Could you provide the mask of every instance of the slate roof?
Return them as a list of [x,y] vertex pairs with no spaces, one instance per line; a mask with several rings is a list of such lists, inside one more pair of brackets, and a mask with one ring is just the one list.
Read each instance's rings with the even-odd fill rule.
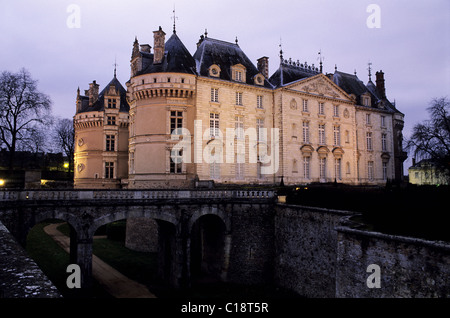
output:
[[[254,85],[254,77],[260,73],[257,68],[246,55],[239,46],[238,44],[231,43],[207,37],[205,37],[199,45],[193,57],[196,63],[196,70],[198,75],[203,76],[209,76],[209,69],[211,65],[215,64],[219,66],[221,70],[220,73],[220,79],[227,80],[232,80],[231,66],[238,64],[242,64],[246,69],[246,84]],[[273,88],[269,81],[265,80],[264,86],[268,88]]]
[[120,107],[119,111],[128,113],[130,108],[130,107],[126,99],[126,91],[124,87],[120,83],[118,79],[114,75],[114,77],[105,87],[99,94],[98,99],[92,106],[89,106],[89,96],[80,96],[82,102],[81,109],[76,113],[80,113],[94,111],[103,111],[105,103],[104,102],[104,96],[107,91],[112,84],[120,95]]
[[157,64],[153,64],[153,53],[140,52],[142,59],[142,70],[135,75],[139,75],[151,73],[168,72],[181,73],[196,74],[195,63],[194,59],[175,32],[174,32],[165,44],[165,54],[162,63]]
[[321,72],[319,72],[302,64],[296,64],[281,62],[280,66],[276,72],[270,77],[269,81],[276,87],[280,87],[299,80],[317,75]]

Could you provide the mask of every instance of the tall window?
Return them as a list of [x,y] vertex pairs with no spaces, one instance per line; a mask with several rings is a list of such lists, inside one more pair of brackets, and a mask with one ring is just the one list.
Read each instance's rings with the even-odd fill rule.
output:
[[380,118],[381,120],[381,127],[386,127],[386,117],[382,115]]
[[213,161],[215,162],[210,163],[210,178],[213,179],[219,179],[220,177],[220,163]]
[[383,151],[387,151],[387,135],[383,133],[381,136],[382,150]]
[[325,107],[323,102],[319,102],[318,114],[319,113],[321,115],[325,115],[325,111],[324,109]]
[[366,141],[367,149],[368,151],[372,151],[373,149],[372,138],[372,134],[371,132],[367,132],[366,135]]
[[257,108],[263,109],[263,97],[262,95],[258,95],[257,98]]
[[241,92],[236,92],[236,105],[242,106],[243,104],[243,93]]
[[235,74],[235,80],[241,82],[242,82],[242,71],[237,71],[236,69]]
[[388,173],[387,172],[388,167],[388,163],[384,161],[382,163],[382,170],[383,176],[383,180],[387,180]]
[[374,179],[374,162],[372,161],[368,161],[368,179],[369,181],[373,181]]
[[114,177],[114,162],[105,162],[105,178],[108,179],[113,179]]
[[335,161],[335,174],[336,180],[342,180],[342,169],[341,162],[342,162],[341,158],[336,158]]
[[303,157],[303,170],[304,178],[306,179],[310,179],[310,158],[312,157],[306,156],[308,157]]
[[256,127],[257,137],[257,141],[265,141],[264,130],[264,119],[256,119]]
[[340,146],[341,142],[340,130],[340,126],[335,126],[333,127],[334,141],[334,145],[336,146]]
[[211,88],[211,102],[219,102],[219,89],[215,88]]
[[245,158],[245,154],[236,154],[235,174],[236,179],[242,180],[244,177]]
[[243,117],[241,116],[236,116],[235,119],[235,124],[236,138],[240,140],[243,140],[244,138],[244,126]]
[[183,153],[181,148],[180,150],[176,151],[171,155],[169,159],[170,161],[170,173],[182,173],[182,157]]
[[335,117],[339,117],[339,105],[333,105],[333,116]]
[[371,124],[371,114],[366,114],[366,124],[369,125]]
[[108,99],[108,108],[116,108],[116,99]]
[[115,151],[115,135],[106,135],[106,151]]
[[320,158],[319,161],[319,170],[320,179],[323,180],[326,178],[326,158]]
[[319,144],[325,144],[325,124],[319,124]]
[[135,156],[134,152],[130,152],[130,168],[129,166],[130,172],[131,174],[135,173],[135,168],[134,164]]
[[183,116],[183,112],[181,111],[170,111],[170,126],[171,132],[172,134],[174,130],[180,128],[182,128]]
[[219,114],[215,113],[210,113],[210,133],[211,137],[219,136]]
[[304,98],[303,102],[303,106],[302,111],[305,112],[309,112],[308,107],[308,100],[305,100]]
[[304,121],[303,124],[303,141],[305,144],[309,144],[310,142],[310,135],[309,126],[309,122]]

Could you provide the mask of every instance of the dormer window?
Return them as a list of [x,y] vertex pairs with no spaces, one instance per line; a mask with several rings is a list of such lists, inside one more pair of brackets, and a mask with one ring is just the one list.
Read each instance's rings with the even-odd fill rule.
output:
[[210,66],[209,71],[209,75],[213,77],[219,77],[220,75],[220,71],[221,71],[219,66],[214,64]]
[[254,83],[257,85],[263,85],[264,83],[264,79],[265,79],[263,75],[261,74],[257,74],[254,79]]
[[246,82],[246,69],[242,64],[238,64],[231,67],[232,80],[239,82]]
[[363,94],[361,98],[362,98],[362,104],[363,106],[367,106],[367,107],[371,105],[370,95],[368,94]]

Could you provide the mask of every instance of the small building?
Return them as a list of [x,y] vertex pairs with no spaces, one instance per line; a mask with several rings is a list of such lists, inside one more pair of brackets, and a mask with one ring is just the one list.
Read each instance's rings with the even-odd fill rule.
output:
[[409,183],[417,185],[449,185],[449,179],[448,174],[444,173],[441,169],[439,169],[434,161],[430,159],[425,159],[420,161],[416,163],[413,158],[413,165],[408,169],[409,177]]

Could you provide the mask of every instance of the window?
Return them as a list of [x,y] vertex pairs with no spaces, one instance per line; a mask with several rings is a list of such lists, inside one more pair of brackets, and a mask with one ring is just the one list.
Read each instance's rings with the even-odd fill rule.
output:
[[319,106],[318,111],[319,115],[325,115],[324,104],[323,102],[319,102]]
[[340,128],[339,126],[335,126],[333,127],[334,139],[334,145],[336,146],[340,146],[341,142],[340,132]]
[[387,172],[388,163],[384,161],[382,163],[382,170],[383,176],[383,180],[387,180],[388,173]]
[[242,106],[243,104],[243,93],[241,92],[236,92],[236,105]]
[[319,171],[320,179],[323,180],[326,178],[326,158],[320,158],[319,161]]
[[385,121],[386,117],[384,116],[382,116],[380,117],[381,121],[381,127],[385,128],[386,126],[386,119]]
[[215,88],[211,88],[211,102],[219,102],[219,89]]
[[105,162],[105,178],[108,179],[113,179],[114,177],[114,162]]
[[109,109],[114,108],[115,110],[116,106],[116,99],[108,99],[108,107]]
[[382,150],[383,151],[387,151],[387,135],[383,133],[381,136]]
[[213,179],[219,179],[220,177],[220,163],[213,161],[215,162],[210,163],[210,178]]
[[[170,132],[174,134],[174,130],[181,128],[182,128],[183,116],[183,112],[181,111],[170,111]],[[178,134],[178,133],[179,132],[175,133]]]
[[170,173],[182,173],[182,159],[183,153],[181,148],[180,150],[172,152],[170,158],[169,157],[170,163]]
[[107,125],[115,125],[116,123],[116,117],[114,116],[107,116]]
[[303,170],[304,178],[306,179],[310,179],[310,158],[312,157],[307,156],[309,157],[303,157]]
[[366,141],[367,149],[368,151],[372,151],[373,150],[372,139],[372,134],[371,132],[367,132],[366,135]]
[[369,97],[363,97],[363,105],[365,106],[369,106]]
[[366,114],[366,124],[369,125],[371,124],[371,114]]
[[134,152],[130,152],[130,173],[133,173],[131,174],[135,173],[134,162],[135,155]]
[[219,114],[215,113],[210,113],[210,133],[211,137],[219,136]]
[[336,180],[342,180],[341,161],[342,162],[341,158],[336,158],[335,161],[335,176]]
[[319,124],[319,144],[325,144],[325,124]]
[[348,130],[346,130],[345,133],[345,142],[348,143],[350,142],[350,135]]
[[263,109],[263,96],[259,95],[257,97],[257,108],[262,109]]
[[106,151],[115,151],[115,135],[106,135]]
[[235,78],[235,80],[241,82],[242,82],[242,71],[235,70],[237,71],[234,72]]
[[256,127],[257,137],[257,141],[265,141],[264,126],[264,119],[256,119]]
[[235,124],[236,138],[240,140],[243,140],[244,138],[244,128],[243,117],[241,116],[236,116],[235,119]]
[[373,181],[374,177],[374,162],[372,161],[368,161],[368,179],[369,181]]
[[339,105],[333,105],[333,116],[335,117],[339,117]]
[[303,100],[303,106],[302,111],[305,112],[309,112],[308,107],[308,100]]
[[303,141],[305,144],[309,144],[310,142],[310,137],[309,126],[309,122],[304,121],[303,124]]
[[236,179],[242,180],[243,179],[244,179],[245,158],[245,154],[236,154],[235,174]]

